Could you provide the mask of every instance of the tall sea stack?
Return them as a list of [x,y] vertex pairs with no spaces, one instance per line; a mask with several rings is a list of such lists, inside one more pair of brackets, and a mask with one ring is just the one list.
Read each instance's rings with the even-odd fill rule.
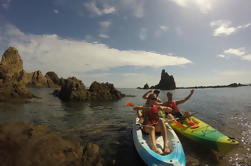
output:
[[159,84],[154,87],[155,89],[166,90],[171,90],[176,89],[176,86],[174,78],[172,75],[170,75],[163,69],[161,73],[161,81],[160,79]]

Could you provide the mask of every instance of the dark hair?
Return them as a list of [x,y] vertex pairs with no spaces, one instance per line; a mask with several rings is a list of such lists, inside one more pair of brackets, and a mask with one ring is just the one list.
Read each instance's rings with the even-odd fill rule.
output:
[[161,92],[158,90],[154,90],[153,93],[158,94]]
[[152,97],[151,100],[157,100],[157,98],[156,97]]

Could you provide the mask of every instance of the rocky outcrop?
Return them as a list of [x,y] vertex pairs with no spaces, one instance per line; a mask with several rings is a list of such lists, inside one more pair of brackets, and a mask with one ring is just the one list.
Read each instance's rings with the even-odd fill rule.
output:
[[0,85],[0,102],[4,102],[18,100],[24,100],[29,99],[35,97],[26,87],[21,84],[14,82],[1,82]]
[[95,81],[92,83],[89,89],[86,89],[85,85],[83,84],[81,80],[76,79],[75,77],[72,77],[60,82],[63,82],[60,90],[55,90],[53,94],[57,96],[61,99],[65,101],[110,101],[119,99],[125,96],[124,94],[123,94],[114,87],[113,84],[107,83],[99,83]]
[[57,96],[64,101],[87,101],[88,99],[88,92],[85,87],[85,85],[81,82],[83,81],[76,79],[78,78],[72,77],[64,80],[60,90],[55,90],[53,94]]
[[6,166],[45,166],[102,166],[103,159],[100,156],[100,150],[98,146],[93,144],[88,144],[86,147],[82,148],[79,143],[63,139],[61,136],[56,133],[49,130],[47,126],[41,125],[34,125],[27,123],[19,122],[17,123],[9,123],[0,125],[0,159],[1,165]]
[[88,100],[95,101],[109,101],[116,100],[120,99],[125,96],[125,95],[121,93],[121,92],[116,89],[115,88],[113,84],[107,83],[99,83],[95,81],[91,84],[91,85],[88,91],[89,96]]
[[18,100],[19,99],[24,100],[30,98],[35,97],[31,92],[26,89],[25,85],[21,82],[19,80],[20,74],[21,76],[24,71],[23,70],[23,63],[20,56],[18,52],[15,48],[11,47],[4,52],[4,53],[1,60],[0,67],[0,101]]
[[55,72],[49,71],[51,72],[47,72],[45,76],[45,77],[50,79],[50,81],[51,79],[53,83],[57,85],[61,85],[62,84],[61,80],[63,79],[59,79],[59,78]]
[[146,83],[143,88],[144,89],[149,89],[149,85]]
[[171,90],[176,89],[176,86],[174,78],[172,75],[170,75],[163,69],[161,73],[161,80],[160,78],[159,84],[158,84],[154,86],[152,86],[149,88],[149,85],[147,84],[145,84],[143,88],[138,87],[137,89],[155,89],[166,90]]
[[156,85],[155,88],[155,89],[168,90],[172,90],[176,88],[176,86],[173,76],[168,74],[169,73],[165,72],[164,68],[161,73],[161,78],[159,82],[160,83]]
[[13,77],[17,77],[22,70],[23,72],[23,62],[16,48],[12,47],[9,47],[4,53],[1,60],[0,68],[2,68],[2,72],[4,70],[6,72],[5,75],[6,78],[13,79]]

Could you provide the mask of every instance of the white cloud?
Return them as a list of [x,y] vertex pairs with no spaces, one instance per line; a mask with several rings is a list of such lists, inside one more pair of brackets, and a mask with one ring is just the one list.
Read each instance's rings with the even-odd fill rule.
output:
[[55,9],[53,9],[53,12],[56,14],[60,13],[59,12],[59,10]]
[[218,55],[218,57],[225,58],[226,56],[222,54]]
[[161,27],[160,25],[160,29],[164,32],[167,32],[169,28],[166,26],[162,25]]
[[56,35],[43,35],[25,34],[15,27],[11,25],[9,25],[0,28],[0,42],[5,41],[6,45],[2,45],[0,45],[1,50],[8,47],[7,46],[13,46],[17,47],[24,61],[25,70],[32,71],[40,69],[44,72],[50,71],[54,71],[61,76],[67,77],[71,75],[75,75],[78,77],[75,73],[87,72],[88,71],[109,69],[123,66],[154,67],[158,67],[174,65],[179,65],[191,63],[191,60],[181,57],[166,55],[153,52],[149,52],[141,50],[121,50],[113,48],[101,43],[91,43],[84,41],[62,38]]
[[176,3],[178,5],[182,7],[187,7],[194,6],[198,8],[199,8],[202,13],[207,14],[211,9],[212,11],[213,2],[214,4],[215,0],[170,0]]
[[251,61],[251,54],[243,56],[242,55],[242,60],[244,60]]
[[10,6],[11,0],[1,0],[0,3],[1,1],[1,5],[4,9],[8,9]]
[[110,27],[111,23],[111,21],[102,21],[101,23],[100,21],[100,26],[102,30],[106,30]]
[[127,10],[131,13],[133,13],[131,14],[137,18],[141,18],[144,17],[145,9],[144,11],[145,0],[121,0],[120,3],[120,8]]
[[211,27],[214,28],[214,34],[212,35],[217,36],[225,36],[230,35],[238,31],[238,30],[248,28],[251,24],[246,24],[234,27],[235,26],[231,26],[231,21],[227,20],[219,20],[215,21],[212,21],[210,24]]
[[167,26],[163,25],[162,25],[158,27],[159,28],[155,30],[154,33],[154,37],[158,38],[164,33],[168,31],[169,29]]
[[108,32],[111,25],[111,21],[103,21],[99,23],[100,25],[100,29],[101,27],[99,37],[107,39],[107,38],[111,38],[110,37],[107,33]]
[[144,28],[141,28],[139,33],[139,37],[141,40],[145,40],[147,37],[147,29],[143,27]]
[[100,16],[108,14],[112,14],[116,12],[116,8],[113,6],[112,6],[104,1],[99,1],[93,0],[95,1],[91,1],[87,3],[84,3],[84,7],[93,15],[98,16]]
[[115,12],[116,10],[116,8],[112,6],[111,7],[105,8],[103,9],[103,13],[106,14],[111,14]]
[[226,54],[229,54],[237,56],[242,56],[246,54],[244,50],[243,52],[243,49],[237,49],[229,48],[231,49],[224,50],[225,55]]
[[110,38],[110,36],[106,34],[101,34],[103,33],[99,34],[99,37],[106,39]]

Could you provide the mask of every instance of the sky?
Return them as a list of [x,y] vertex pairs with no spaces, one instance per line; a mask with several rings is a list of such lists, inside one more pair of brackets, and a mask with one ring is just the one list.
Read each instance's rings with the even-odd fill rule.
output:
[[91,82],[95,81],[112,83],[118,88],[131,88],[142,87],[146,82],[150,85],[155,85],[159,83],[161,70],[164,69],[173,76],[178,87],[187,86],[226,85],[232,83],[251,83],[251,0],[155,0],[47,0],[0,0],[0,54],[2,55],[8,47],[13,46],[17,48],[24,62],[24,69],[28,72],[39,70],[44,74],[49,71],[54,71],[61,77],[75,76],[83,81],[86,86],[90,86]]

